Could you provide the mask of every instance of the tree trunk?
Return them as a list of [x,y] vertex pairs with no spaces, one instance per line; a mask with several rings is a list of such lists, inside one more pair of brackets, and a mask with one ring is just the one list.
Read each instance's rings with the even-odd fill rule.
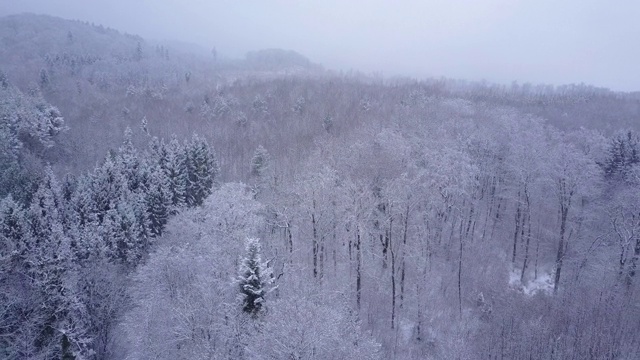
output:
[[458,294],[459,310],[460,318],[462,318],[462,305],[461,284],[462,263],[463,257],[463,240],[464,239],[460,238],[459,250],[458,269]]
[[314,212],[313,211],[311,215],[312,225],[312,247],[313,269],[313,275],[316,279],[318,275],[318,247],[317,230],[317,226],[315,216],[315,201],[313,201],[314,208]]
[[391,322],[391,329],[395,329],[395,320],[396,298],[396,281],[395,258],[395,253],[393,249],[393,247],[392,246],[390,250],[391,258],[391,273],[392,293]]
[[627,279],[626,285],[628,290],[630,289],[637,270],[638,264],[640,261],[640,237],[636,237],[636,240],[634,248],[634,254],[631,260],[631,263]]
[[531,235],[531,215],[530,198],[527,190],[525,186],[525,218],[526,218],[525,222],[527,226],[527,232],[525,244],[525,250],[522,270],[521,275],[521,284],[524,280],[525,274],[527,269],[529,257],[529,251]]
[[406,265],[405,262],[405,254],[407,242],[408,230],[409,208],[410,210],[409,204],[407,204],[406,210],[404,218],[403,240],[402,255],[401,275],[400,284],[400,307],[404,306],[403,305],[404,296],[405,278]]
[[568,212],[568,207],[563,204],[561,208],[561,220],[560,237],[557,254],[554,284],[554,294],[557,294],[561,273],[563,262],[565,247],[565,241],[566,227]]
[[515,266],[515,264],[517,253],[517,244],[518,236],[520,232],[521,218],[521,212],[520,195],[520,191],[518,192],[517,201],[517,207],[515,215],[515,229],[513,241],[512,262]]
[[361,238],[359,229],[359,225],[356,225],[356,241],[355,245],[356,249],[356,302],[358,311],[360,311],[361,305],[361,247]]

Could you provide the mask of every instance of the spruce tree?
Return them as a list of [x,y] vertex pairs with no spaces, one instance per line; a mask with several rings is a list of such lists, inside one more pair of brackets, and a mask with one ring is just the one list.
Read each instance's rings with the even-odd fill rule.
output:
[[608,157],[603,164],[605,174],[609,179],[626,180],[633,167],[640,163],[640,134],[630,130],[628,131],[619,133],[611,139],[607,152]]
[[267,262],[262,262],[261,255],[261,246],[259,240],[255,238],[249,238],[246,242],[245,257],[242,259],[239,271],[238,283],[242,301],[242,310],[249,315],[256,317],[264,308],[265,295],[274,289],[273,284],[274,279],[272,273],[272,271]]
[[167,146],[164,141],[164,139],[158,139],[157,137],[153,137],[150,141],[148,145],[148,158],[150,163],[154,163],[160,166],[163,171],[166,171],[167,167],[167,163],[169,159],[169,152]]
[[164,169],[168,182],[169,189],[171,196],[172,212],[175,213],[178,209],[186,204],[187,172],[186,154],[184,149],[175,136],[174,135],[167,148],[167,160]]
[[26,255],[27,247],[26,249],[25,237],[28,230],[28,224],[25,216],[25,212],[21,204],[15,201],[11,195],[0,201],[0,273],[4,274],[8,274],[8,272],[21,271],[22,261]]
[[129,190],[132,191],[137,191],[141,186],[143,182],[144,174],[145,169],[132,142],[132,133],[131,129],[127,127],[125,131],[124,141],[118,152],[117,162],[120,170],[126,178]]
[[212,193],[214,184],[215,184],[219,173],[219,165],[214,152],[209,146],[205,139],[201,138],[194,134],[192,140],[185,148],[187,155],[187,184],[186,199],[188,206],[192,207],[202,205],[203,201]]
[[254,153],[251,162],[251,175],[259,179],[259,180],[263,180],[269,167],[269,155],[266,149],[261,145],[254,151]]
[[172,202],[168,179],[165,174],[158,165],[156,168],[151,171],[149,181],[146,187],[145,198],[146,199],[147,213],[149,220],[149,227],[152,236],[161,236],[167,222],[171,209]]
[[30,243],[28,252],[26,256],[26,270],[32,286],[43,300],[37,309],[38,317],[43,321],[40,325],[40,333],[36,334],[35,339],[36,347],[41,349],[54,348],[54,357],[59,358],[59,345],[63,342],[59,330],[69,321],[68,317],[73,294],[68,280],[73,277],[74,259],[71,247],[71,240],[64,230],[63,221],[63,210],[61,188],[50,167],[46,167],[45,176],[35,194],[27,214],[31,224],[31,230],[28,238]]
[[107,156],[106,161],[91,174],[91,190],[92,204],[94,208],[91,212],[96,216],[99,223],[102,223],[105,215],[109,210],[114,209],[120,198],[126,198],[129,191],[126,179],[119,166],[114,161],[111,156]]

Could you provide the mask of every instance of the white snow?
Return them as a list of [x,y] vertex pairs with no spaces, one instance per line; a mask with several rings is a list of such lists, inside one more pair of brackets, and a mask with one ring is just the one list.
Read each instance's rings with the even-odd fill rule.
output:
[[536,279],[525,279],[524,283],[520,281],[520,270],[515,269],[510,272],[509,279],[509,285],[514,289],[523,292],[525,295],[532,296],[540,292],[546,294],[551,294],[553,290],[553,274],[549,272],[541,272]]

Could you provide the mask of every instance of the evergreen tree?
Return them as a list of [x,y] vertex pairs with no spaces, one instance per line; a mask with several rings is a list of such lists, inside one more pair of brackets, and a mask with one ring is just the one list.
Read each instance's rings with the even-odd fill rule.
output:
[[150,141],[148,145],[148,158],[150,163],[154,163],[160,166],[163,171],[167,171],[167,165],[169,158],[169,152],[167,146],[164,141],[164,139],[158,139],[157,137],[153,137]]
[[[121,201],[115,208],[108,211],[102,224],[102,232],[103,236],[109,245],[109,251],[113,259],[118,263],[123,264],[132,269],[137,266],[148,249],[147,235],[144,227],[144,223],[141,223],[139,217],[140,210],[138,201],[134,199],[129,199],[129,201]],[[132,197],[139,197],[136,194]],[[145,212],[143,207],[142,212]]]
[[152,170],[145,194],[147,210],[149,221],[150,232],[152,236],[161,236],[166,224],[171,210],[172,200],[172,195],[169,186],[168,178],[158,165],[154,170]]
[[251,162],[251,175],[261,180],[263,180],[269,167],[269,155],[266,149],[261,145],[254,151],[254,153]]
[[41,88],[45,88],[49,86],[50,82],[50,79],[47,71],[45,70],[47,69],[41,69],[40,72],[40,78],[39,83],[41,87]]
[[204,139],[194,134],[191,142],[185,148],[187,155],[187,180],[186,197],[187,205],[191,207],[202,205],[203,201],[210,195],[216,182],[219,172],[219,165],[215,154]]
[[97,222],[97,217],[95,212],[96,206],[92,192],[91,178],[87,176],[83,176],[78,179],[74,192],[71,195],[68,206],[70,214],[71,220],[73,222],[79,227],[85,227],[91,222]]
[[31,244],[28,235],[29,227],[26,217],[26,211],[9,195],[0,202],[0,310],[0,358],[14,359],[25,358],[34,358],[40,352],[35,343],[36,337],[45,322],[46,312],[40,310],[45,306],[44,298],[35,283],[30,277],[30,261],[33,260]]
[[26,221],[25,212],[21,205],[10,195],[0,202],[0,273],[5,274],[10,271],[15,271],[19,265],[18,259],[24,257],[26,249],[24,243],[26,234],[28,230],[28,225]]
[[116,205],[120,199],[127,198],[129,191],[126,179],[116,164],[111,156],[108,156],[103,164],[94,171],[90,176],[90,188],[91,199],[90,204],[92,207],[90,216],[95,218],[100,225],[103,221],[109,210],[115,209]]
[[169,189],[171,196],[171,201],[174,213],[181,207],[186,204],[187,172],[187,168],[186,155],[184,149],[180,144],[174,135],[167,148],[167,160],[165,165],[163,168],[167,177]]
[[133,192],[138,191],[144,181],[145,173],[145,169],[142,162],[139,157],[137,151],[133,145],[132,134],[131,130],[128,126],[125,132],[123,145],[120,148],[118,154],[118,164],[120,170],[126,178],[129,190]]
[[264,189],[268,187],[270,170],[270,156],[265,148],[261,144],[254,152],[253,156],[251,160],[251,170],[250,174],[252,179],[252,183],[256,197],[261,194]]
[[62,335],[61,331],[70,320],[69,315],[70,306],[73,301],[73,289],[69,280],[74,277],[74,259],[71,248],[70,238],[64,230],[62,196],[60,186],[50,167],[46,167],[44,179],[34,197],[28,212],[31,227],[29,237],[29,249],[26,260],[28,277],[34,289],[43,300],[37,308],[38,316],[42,321],[39,327],[39,331],[35,336],[35,345],[37,349],[50,353],[54,357],[61,358]]
[[242,307],[243,311],[255,317],[264,309],[264,302],[266,294],[274,289],[273,285],[274,279],[272,274],[272,270],[267,262],[262,262],[261,255],[261,246],[259,240],[255,238],[249,238],[246,242],[246,257],[242,259],[239,271],[238,282],[240,292],[242,300]]
[[619,133],[613,138],[611,139],[608,150],[608,157],[603,165],[606,176],[610,179],[614,179],[625,180],[630,172],[633,166],[640,163],[640,134],[630,131]]
[[55,226],[59,225],[62,230],[64,209],[62,191],[60,186],[50,166],[47,166],[45,170],[45,176],[33,197],[29,212],[32,234],[38,245],[45,242],[50,241]]

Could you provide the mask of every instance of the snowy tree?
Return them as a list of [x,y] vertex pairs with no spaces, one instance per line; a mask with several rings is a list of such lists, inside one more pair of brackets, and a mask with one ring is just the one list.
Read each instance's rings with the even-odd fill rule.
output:
[[12,266],[17,257],[25,256],[25,239],[28,229],[28,224],[26,221],[24,210],[21,205],[14,200],[10,194],[0,202],[0,239],[0,260],[1,264],[0,268],[4,274],[12,270]]
[[[240,244],[248,237],[255,236],[263,225],[264,227],[264,221],[261,216],[264,211],[264,206],[255,200],[252,192],[244,183],[226,183],[212,193],[210,197],[206,199],[203,205],[202,212],[205,220],[209,227],[208,231],[212,236],[223,237],[229,239],[231,243],[236,243]],[[229,256],[233,256],[230,252]]]
[[91,188],[90,192],[92,200],[91,203],[94,207],[92,211],[100,224],[103,220],[106,212],[115,208],[119,199],[126,198],[129,191],[127,184],[127,180],[118,166],[109,155],[102,165],[96,168],[90,175],[90,184]]
[[237,305],[238,282],[228,280],[237,276],[237,260],[233,258],[242,251],[240,237],[255,233],[259,225],[258,205],[244,184],[225,184],[206,199],[202,207],[185,209],[170,219],[164,232],[157,240],[158,246],[145,263],[136,270],[131,290],[133,305],[124,319],[122,327],[128,338],[124,344],[131,358],[151,358],[164,359],[187,358],[238,358],[242,348],[241,323],[248,323]]
[[204,199],[210,195],[213,190],[214,185],[217,183],[220,170],[218,161],[215,154],[204,139],[194,135],[191,141],[185,148],[186,153],[187,173],[186,200],[187,204],[192,207],[202,205]]
[[574,145],[557,138],[554,150],[555,161],[552,163],[551,178],[553,182],[559,208],[559,222],[560,226],[555,265],[554,284],[554,292],[558,291],[560,280],[569,240],[574,231],[579,229],[580,221],[572,221],[571,217],[576,210],[582,211],[585,202],[599,193],[599,180],[600,170],[594,160]]
[[183,148],[178,141],[176,137],[173,137],[170,142],[167,148],[167,161],[163,168],[165,172],[168,182],[169,190],[171,194],[171,201],[173,208],[173,212],[186,204],[186,197],[187,179],[188,175],[187,171],[187,159]]
[[148,184],[145,185],[145,197],[149,222],[150,231],[153,236],[160,236],[162,233],[169,217],[172,203],[172,195],[169,186],[169,182],[164,172],[159,167],[155,167],[150,173]]
[[270,310],[267,314],[261,331],[251,335],[251,339],[247,346],[247,356],[254,359],[295,359],[299,360],[314,359],[381,359],[380,346],[371,336],[361,329],[360,325],[353,315],[338,301],[331,299],[324,303],[314,302],[311,298],[298,295],[285,299],[276,301],[270,306]]
[[613,179],[629,181],[633,166],[640,163],[640,134],[630,130],[625,132],[621,132],[617,134],[611,139],[607,150],[608,156],[603,165],[603,169],[606,175],[609,179]]
[[239,286],[242,302],[242,310],[252,316],[257,317],[264,309],[265,296],[274,289],[273,284],[274,280],[272,270],[267,262],[263,262],[261,258],[261,246],[259,240],[255,238],[248,238],[246,242],[245,256],[241,261],[237,282]]
[[28,225],[26,221],[24,208],[10,196],[0,201],[0,357],[11,358],[19,354],[18,344],[21,332],[32,326],[37,326],[40,319],[32,318],[33,324],[26,324],[22,315],[23,311],[31,309],[30,298],[32,288],[27,283],[25,274],[28,267],[26,260],[28,254],[27,239]]
[[266,174],[270,166],[270,157],[267,151],[264,147],[260,145],[255,150],[253,156],[251,160],[251,175],[262,180]]
[[132,133],[131,129],[127,127],[125,131],[123,143],[118,152],[117,162],[119,166],[119,169],[123,174],[127,181],[129,190],[135,192],[141,187],[144,180],[146,168],[140,158],[137,151],[133,145]]
[[40,329],[34,335],[33,342],[37,350],[58,358],[72,355],[77,356],[89,354],[88,344],[92,341],[84,324],[83,304],[77,301],[74,280],[78,274],[69,234],[65,230],[63,225],[64,209],[60,186],[50,167],[47,167],[44,178],[27,213],[31,225],[28,237],[28,252],[25,260],[27,277],[32,288],[43,300],[34,311],[38,313],[37,318],[41,318]]

